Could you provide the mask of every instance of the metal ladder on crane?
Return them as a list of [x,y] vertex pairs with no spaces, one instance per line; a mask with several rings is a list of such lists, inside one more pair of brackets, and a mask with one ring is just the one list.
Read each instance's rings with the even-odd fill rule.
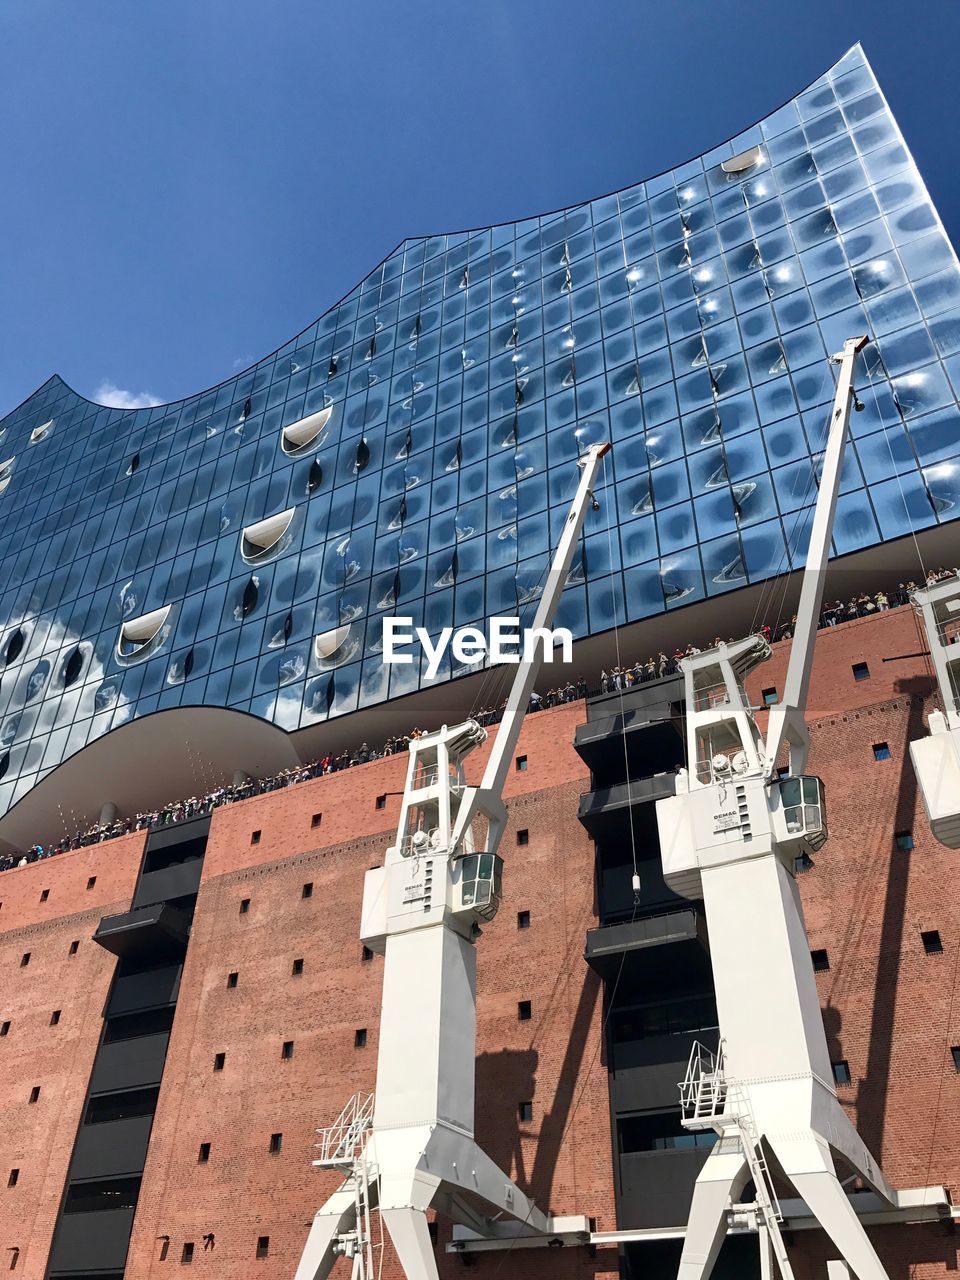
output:
[[780,1228],[784,1220],[747,1094],[725,1074],[724,1049],[722,1040],[716,1055],[697,1041],[692,1047],[686,1075],[679,1087],[681,1096],[681,1121],[684,1127],[693,1131],[712,1129],[722,1138],[735,1134],[745,1157],[755,1189],[755,1202],[736,1206],[737,1212],[753,1214],[761,1219],[783,1280],[795,1280]]
[[[374,1247],[371,1220],[371,1185],[377,1183],[378,1171],[368,1160],[366,1150],[367,1137],[372,1126],[374,1094],[358,1093],[352,1096],[332,1125],[318,1130],[320,1157],[312,1162],[315,1167],[337,1169],[346,1175],[346,1181],[352,1185],[355,1203],[355,1227],[337,1237],[333,1252],[352,1261],[351,1280],[374,1280]],[[382,1250],[382,1242],[375,1247]]]

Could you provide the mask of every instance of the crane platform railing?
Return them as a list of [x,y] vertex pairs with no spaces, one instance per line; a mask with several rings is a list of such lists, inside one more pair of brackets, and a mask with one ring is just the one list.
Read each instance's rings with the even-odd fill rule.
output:
[[367,1133],[373,1126],[374,1095],[358,1092],[352,1096],[332,1125],[316,1131],[321,1139],[317,1144],[320,1154],[313,1162],[314,1166],[333,1168],[352,1168],[363,1148]]

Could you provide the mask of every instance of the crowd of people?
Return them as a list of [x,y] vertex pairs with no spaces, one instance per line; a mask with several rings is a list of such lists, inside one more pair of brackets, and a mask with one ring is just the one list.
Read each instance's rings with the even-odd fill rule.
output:
[[[412,741],[427,731],[414,727],[409,734],[390,736],[381,748],[372,748],[365,742],[357,749],[326,754],[318,760],[260,779],[247,778],[145,813],[90,824],[45,847],[37,844],[21,855],[0,854],[0,872],[137,831],[153,830],[211,813],[216,808],[390,756],[404,753]],[[703,651],[692,643],[669,654],[663,652],[627,667],[618,665],[600,672],[598,689],[591,691],[584,677],[549,689],[543,696],[536,691],[531,692],[527,711],[537,711],[585,698],[592,692],[608,693],[676,673],[680,659]],[[818,626],[829,627],[907,604],[918,583],[901,581],[894,591],[856,594],[846,604],[838,600],[824,606]],[[775,637],[772,627],[764,625],[758,630],[768,641],[791,638],[797,615],[778,626]],[[475,712],[473,717],[484,727],[500,722],[506,700],[499,707],[487,706]],[[926,578],[926,587],[960,574],[959,570],[943,568],[931,571]],[[721,637],[714,637],[711,648],[721,643]]]

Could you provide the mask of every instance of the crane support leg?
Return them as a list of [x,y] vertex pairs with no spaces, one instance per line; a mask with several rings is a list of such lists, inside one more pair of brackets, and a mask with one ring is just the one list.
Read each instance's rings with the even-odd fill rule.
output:
[[810,1210],[836,1246],[858,1280],[888,1280],[887,1275],[864,1229],[837,1178],[833,1160],[826,1145],[815,1138],[778,1140],[774,1134],[769,1140],[784,1172]]
[[339,1256],[334,1253],[334,1245],[340,1234],[356,1229],[356,1198],[351,1179],[332,1195],[314,1217],[303,1253],[294,1280],[326,1280]]
[[438,1272],[426,1216],[422,1209],[407,1208],[381,1209],[382,1218],[391,1239],[404,1276],[409,1280],[438,1280]]
[[741,1193],[749,1177],[748,1162],[736,1142],[734,1150],[727,1149],[727,1142],[721,1141],[713,1149],[696,1181],[678,1273],[678,1280],[708,1280],[727,1232],[727,1211]]

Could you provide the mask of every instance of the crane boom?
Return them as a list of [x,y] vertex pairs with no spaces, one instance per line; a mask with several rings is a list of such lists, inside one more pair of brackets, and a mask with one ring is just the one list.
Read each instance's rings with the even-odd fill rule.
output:
[[784,741],[789,743],[791,774],[802,775],[809,752],[809,734],[804,721],[814,652],[814,644],[822,603],[851,405],[854,398],[853,374],[856,357],[869,340],[865,335],[846,339],[842,352],[833,357],[840,369],[825,451],[817,501],[814,513],[789,661],[782,698],[770,709],[765,753],[769,777],[776,771],[776,761]]
[[[542,647],[538,656],[527,662],[521,661],[510,689],[502,717],[480,785],[469,789],[465,801],[461,806],[453,834],[453,844],[457,844],[478,813],[484,813],[490,819],[503,811],[500,798],[531,695],[544,659]],[[601,460],[611,449],[609,442],[591,446],[579,460],[582,474],[549,569],[546,582],[532,623],[534,631],[549,628],[554,620],[586,515],[588,499],[592,496],[595,477]],[[487,844],[489,852],[496,852],[500,832],[491,831]]]

